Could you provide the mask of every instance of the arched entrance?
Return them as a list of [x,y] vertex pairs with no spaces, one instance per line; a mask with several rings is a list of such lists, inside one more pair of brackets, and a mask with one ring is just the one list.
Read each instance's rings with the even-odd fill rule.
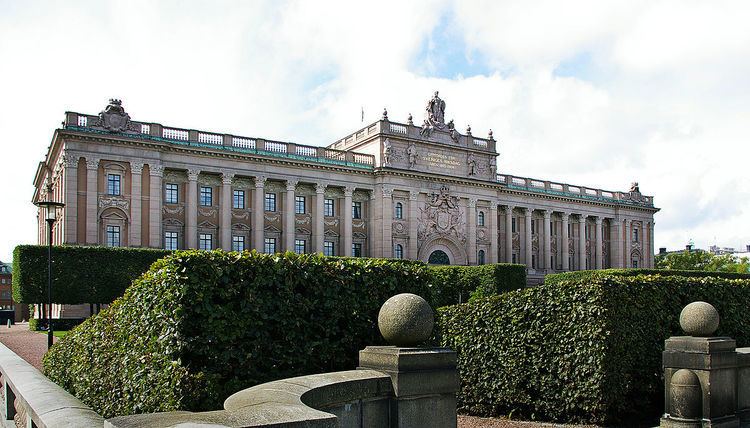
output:
[[444,251],[440,250],[434,250],[430,255],[428,259],[428,264],[443,265],[450,265],[450,259],[448,255]]

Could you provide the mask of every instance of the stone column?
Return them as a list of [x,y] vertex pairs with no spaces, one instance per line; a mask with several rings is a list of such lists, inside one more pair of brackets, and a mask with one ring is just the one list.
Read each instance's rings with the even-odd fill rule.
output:
[[529,208],[525,208],[524,214],[525,226],[525,259],[524,261],[528,269],[532,269],[532,229],[532,217],[533,209]]
[[64,169],[64,196],[66,205],[64,209],[64,230],[65,232],[64,243],[69,244],[73,244],[77,243],[77,236],[78,188],[78,161],[79,157],[64,152],[61,158]]
[[477,242],[476,238],[477,232],[476,222],[477,218],[477,212],[476,208],[477,198],[468,198],[468,204],[467,215],[468,219],[467,226],[468,227],[467,234],[467,243],[468,265],[477,265]]
[[129,231],[129,245],[132,247],[142,247],[141,237],[142,221],[141,215],[142,195],[142,172],[144,164],[137,162],[130,162],[131,178],[131,196],[130,213],[131,219]]
[[263,252],[264,248],[264,187],[266,180],[266,176],[255,176],[255,184],[252,228],[253,230],[253,248],[259,252]]
[[625,219],[624,231],[625,247],[624,268],[630,268],[632,260],[631,259],[631,242],[632,244],[631,219]]
[[498,262],[499,251],[498,228],[498,222],[497,201],[490,201],[489,220],[490,232],[489,231],[491,245],[490,243],[489,263],[493,264]]
[[513,263],[512,253],[513,255],[513,233],[512,228],[513,214],[514,206],[508,205],[505,209],[505,220],[506,225],[505,236],[505,241],[506,263]]
[[326,185],[321,183],[316,185],[315,206],[315,210],[313,214],[313,220],[314,222],[312,236],[314,243],[314,251],[322,254],[324,249],[324,202]]
[[409,196],[409,241],[407,258],[413,260],[418,260],[418,201],[419,191],[410,191]]
[[285,251],[294,251],[295,231],[295,192],[298,181],[294,179],[291,179],[286,181],[286,197],[284,215],[284,228],[283,232]]
[[655,268],[655,258],[654,235],[654,229],[655,223],[650,221],[649,226],[649,241],[648,245],[649,249],[649,258],[650,262],[648,268]]
[[91,245],[98,245],[98,239],[98,175],[99,159],[96,158],[86,159],[87,175],[86,202],[86,244]]
[[540,265],[545,267],[548,272],[554,269],[551,262],[552,255],[551,250],[551,218],[552,210],[546,210],[543,212],[544,216],[544,263]]
[[561,214],[562,224],[562,236],[561,249],[558,249],[558,254],[562,259],[562,270],[567,271],[571,269],[570,265],[569,246],[569,213],[564,212]]
[[579,270],[586,270],[586,261],[587,257],[586,252],[586,225],[587,215],[581,214],[579,218]]
[[226,251],[231,251],[232,247],[232,234],[231,230],[232,224],[232,183],[235,173],[224,172],[221,176],[222,183],[220,207],[220,247]]
[[382,190],[383,204],[382,202],[383,222],[383,257],[388,258],[393,257],[393,242],[392,235],[393,219],[394,215],[393,210],[393,202],[392,197],[394,188],[387,186],[383,186]]
[[188,184],[186,206],[186,221],[185,230],[186,236],[185,238],[186,248],[190,249],[194,249],[198,248],[197,242],[198,196],[198,179],[200,170],[192,169],[188,171]]
[[610,241],[611,263],[612,268],[623,268],[623,252],[622,245],[623,247],[622,230],[622,219],[616,218],[610,222]]
[[163,194],[162,181],[164,170],[164,166],[155,164],[149,164],[149,242],[149,246],[155,248],[162,248],[162,198]]
[[603,219],[600,215],[595,219],[596,225],[596,240],[595,259],[595,263],[596,269],[603,269]]
[[[348,257],[352,255],[352,198],[354,187],[350,186],[346,186],[344,189],[344,205],[342,215],[342,225],[341,232],[343,239],[343,245],[344,247],[341,255]],[[388,243],[384,243],[385,246]]]

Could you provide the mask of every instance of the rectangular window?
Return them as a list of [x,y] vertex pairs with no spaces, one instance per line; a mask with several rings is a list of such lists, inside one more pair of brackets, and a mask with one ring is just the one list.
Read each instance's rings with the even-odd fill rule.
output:
[[120,226],[106,225],[106,246],[111,247],[120,247]]
[[635,228],[633,230],[633,240],[634,242],[638,242],[639,240],[638,230],[639,229]]
[[295,196],[295,214],[305,214],[305,197],[303,196]]
[[333,217],[334,215],[334,200],[332,199],[324,199],[324,216],[329,217]]
[[176,232],[172,232],[169,231],[165,232],[165,241],[164,248],[167,250],[177,250],[178,248],[178,233]]
[[179,190],[178,184],[172,183],[165,183],[165,203],[170,204],[178,204],[178,188]]
[[515,254],[512,254],[512,263],[515,264],[517,263],[517,254],[513,253]]
[[572,227],[573,225],[569,223],[568,226],[568,237],[573,236],[572,233]]
[[199,249],[202,250],[212,250],[212,234],[199,234]]
[[212,187],[205,186],[201,186],[200,189],[200,206],[212,206]]
[[551,220],[550,224],[552,236],[557,236],[558,234],[557,227],[556,229],[556,224],[552,221]]
[[512,233],[516,233],[516,228],[517,230],[516,223],[516,218],[514,217],[512,218],[511,219],[511,229]]
[[264,252],[267,254],[272,254],[276,252],[276,239],[274,238],[265,238],[264,241]]
[[324,250],[323,252],[325,256],[333,256],[335,255],[334,242],[330,241],[325,241],[324,244]]
[[276,194],[274,193],[266,193],[265,196],[264,206],[264,210],[270,212],[275,212],[276,210]]
[[536,255],[532,254],[531,267],[532,269],[536,269]]
[[537,221],[533,219],[531,221],[531,232],[532,234],[536,234],[537,232]]
[[297,254],[304,254],[306,251],[306,241],[304,240],[295,240],[294,252]]
[[121,176],[117,174],[108,174],[107,179],[107,195],[121,195]]
[[244,209],[245,207],[245,194],[244,190],[234,190],[233,193],[233,203],[232,207],[235,209]]
[[232,251],[241,252],[245,250],[245,237],[243,236],[232,236]]
[[639,267],[638,265],[638,261],[639,260],[635,259],[633,260],[632,261],[632,266],[633,268],[637,268]]
[[362,244],[360,243],[353,243],[352,246],[352,256],[355,257],[362,257]]
[[362,217],[362,203],[360,202],[353,202],[352,205],[352,218],[355,219],[361,219]]

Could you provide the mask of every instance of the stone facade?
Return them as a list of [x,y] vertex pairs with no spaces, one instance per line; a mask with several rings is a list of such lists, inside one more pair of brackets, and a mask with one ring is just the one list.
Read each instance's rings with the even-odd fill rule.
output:
[[[545,273],[614,267],[653,267],[654,198],[642,195],[636,182],[628,192],[616,192],[497,173],[498,143],[490,132],[487,138],[475,137],[469,129],[460,134],[450,122],[444,123],[445,102],[436,95],[427,105],[423,126],[391,121],[385,111],[383,118],[325,147],[321,147],[169,127],[157,123],[133,121],[117,99],[98,115],[67,112],[63,128],[55,130],[49,151],[36,172],[34,202],[49,197],[66,204],[62,218],[54,230],[54,243],[164,248],[213,248],[276,251],[320,252],[342,256],[395,257],[468,265],[509,261],[528,265],[531,280],[539,280]],[[39,215],[39,243],[46,243],[44,219]]]

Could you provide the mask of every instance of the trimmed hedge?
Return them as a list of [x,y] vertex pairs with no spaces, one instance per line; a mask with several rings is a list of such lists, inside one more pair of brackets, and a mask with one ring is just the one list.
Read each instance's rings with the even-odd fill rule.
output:
[[750,274],[727,272],[688,270],[656,269],[608,269],[604,270],[590,270],[569,272],[545,275],[544,284],[553,284],[564,281],[581,281],[599,279],[614,276],[627,276],[650,275],[669,276],[698,277],[700,278],[708,276],[731,279],[750,279]]
[[433,294],[433,308],[467,301],[471,298],[486,297],[526,287],[526,270],[525,265],[511,264],[488,264],[476,266],[431,266],[432,283],[434,287]]
[[[153,262],[171,253],[171,251],[149,249],[73,246],[55,246],[52,250],[53,275],[52,298],[53,302],[62,304],[109,303],[122,295],[131,282],[145,272]],[[13,299],[20,303],[47,303],[48,265],[48,246],[38,245],[21,245],[14,248],[13,271]]]
[[420,262],[378,259],[336,259],[315,255],[264,255],[254,252],[182,251],[158,261],[109,307],[74,329],[44,356],[44,371],[47,376],[106,417],[145,412],[218,409],[226,396],[240,389],[271,380],[313,373],[350,369],[356,365],[358,351],[366,346],[383,343],[376,325],[377,314],[382,303],[394,294],[412,292],[431,300],[429,267]]
[[655,423],[663,408],[663,386],[661,360],[664,340],[670,336],[683,334],[679,328],[679,314],[684,305],[697,300],[707,301],[716,306],[722,318],[718,334],[734,337],[739,347],[750,344],[750,318],[746,316],[750,301],[750,279],[733,279],[717,276],[713,272],[701,274],[694,272],[682,277],[671,272],[664,275],[616,271],[599,271],[595,273],[573,273],[553,276],[547,284],[437,310],[441,345],[457,350],[461,385],[458,408],[467,413],[486,416],[514,415],[518,417],[563,422],[580,422],[602,424],[632,424],[637,420]]
[[[53,330],[56,331],[70,330],[71,329],[82,323],[86,319],[80,318],[53,318],[52,321]],[[29,330],[36,331],[42,331],[46,330],[46,326],[44,320],[37,318],[31,318],[28,322]]]

